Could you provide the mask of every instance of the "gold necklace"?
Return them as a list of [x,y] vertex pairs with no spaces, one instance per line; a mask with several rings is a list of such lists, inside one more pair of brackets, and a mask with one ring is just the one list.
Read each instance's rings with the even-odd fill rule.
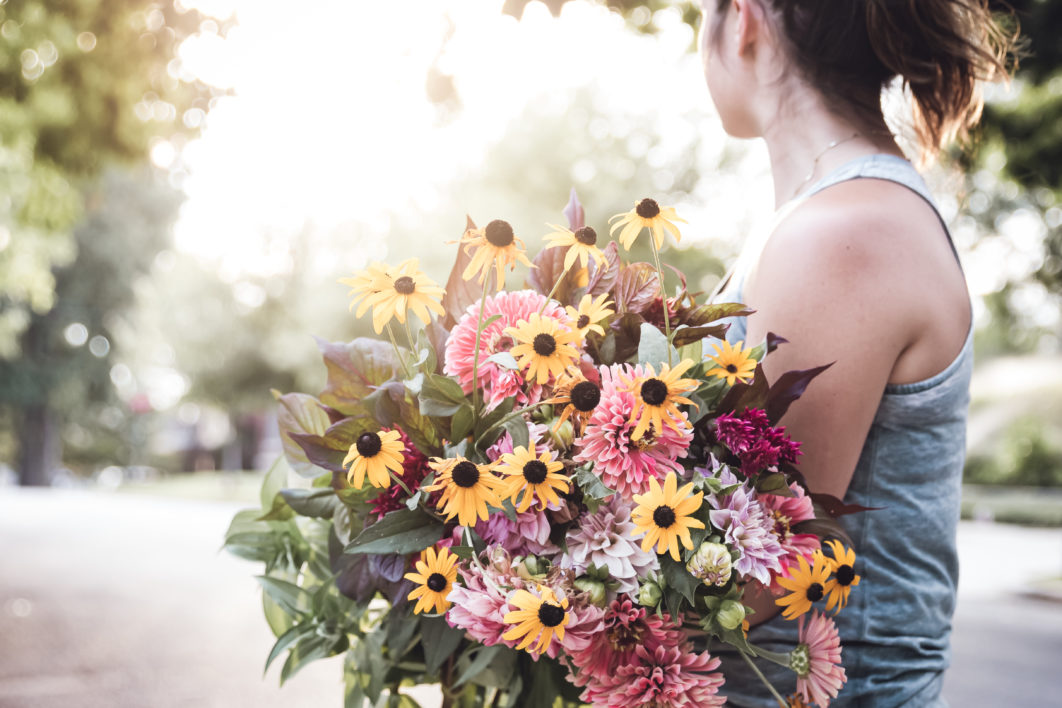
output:
[[856,132],[847,137],[835,140],[829,143],[814,159],[811,169],[803,181],[798,184],[790,199],[795,198],[802,188],[812,179],[816,172],[820,159],[830,150],[844,143],[854,139],[860,136],[861,132]]

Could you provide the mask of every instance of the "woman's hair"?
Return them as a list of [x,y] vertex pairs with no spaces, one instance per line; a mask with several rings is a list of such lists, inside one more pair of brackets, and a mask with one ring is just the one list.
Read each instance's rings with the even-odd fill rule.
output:
[[[979,82],[1005,79],[1015,64],[1016,23],[1010,28],[997,21],[985,0],[756,0],[768,8],[795,68],[829,101],[851,109],[865,120],[881,116],[881,91],[898,75],[913,97],[912,120],[925,159],[932,159],[951,139],[967,140],[969,129],[979,120],[983,104]],[[719,11],[725,10],[732,0],[717,0]],[[715,36],[717,42],[722,23],[718,23]]]

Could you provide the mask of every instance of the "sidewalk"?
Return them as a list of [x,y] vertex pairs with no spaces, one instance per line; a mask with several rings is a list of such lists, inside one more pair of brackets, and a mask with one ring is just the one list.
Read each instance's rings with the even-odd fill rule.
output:
[[[262,680],[262,667],[273,640],[261,614],[256,574],[261,568],[220,551],[221,539],[230,519],[240,505],[92,492],[1,488],[0,493],[0,542],[4,551],[0,567],[0,708],[224,708],[253,705],[257,708],[341,707],[342,677],[339,657],[311,664],[282,689],[277,688],[278,662]],[[1040,705],[1036,698],[1062,692],[1055,664],[1062,653],[1062,605],[1027,599],[1018,594],[1040,578],[1062,575],[1062,536],[1061,532],[964,521],[959,534],[962,573],[955,633],[955,661],[944,688],[953,705]]]

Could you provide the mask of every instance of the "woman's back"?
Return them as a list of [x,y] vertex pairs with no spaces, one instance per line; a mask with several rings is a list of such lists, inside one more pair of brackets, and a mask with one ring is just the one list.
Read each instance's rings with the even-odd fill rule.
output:
[[[968,302],[959,272],[958,289],[942,263],[915,273],[888,273],[893,261],[863,263],[865,270],[886,270],[869,278],[889,276],[908,285],[891,299],[873,304],[874,312],[918,310],[919,276],[938,275],[930,289],[944,283],[944,302],[926,303],[925,310],[940,323],[946,359],[920,379],[884,383],[844,493],[845,502],[877,508],[841,519],[858,555],[856,569],[863,581],[851,594],[851,603],[836,619],[843,643],[848,682],[835,705],[900,706],[933,705],[938,699],[942,674],[948,663],[948,638],[958,572],[955,543],[972,352]],[[831,209],[824,197],[838,195],[843,187],[862,186],[885,202],[897,196],[894,185],[906,187],[930,207],[934,223],[925,224],[926,214],[907,216],[922,234],[936,232],[939,242],[911,241],[915,261],[933,263],[941,248],[946,249],[950,268],[958,270],[953,246],[925,184],[909,162],[892,155],[867,155],[842,165],[814,185],[802,199],[784,208],[775,223],[780,231],[813,194],[819,211]],[[773,236],[765,242],[752,242],[718,301],[742,301],[756,307],[757,294],[771,277],[772,261],[792,262],[794,256],[777,247]],[[771,705],[757,679],[736,656],[725,657],[729,696],[734,705]],[[774,651],[786,651],[797,642],[796,623],[776,618],[752,629],[751,642]],[[772,665],[762,667],[781,690],[792,690],[793,672]],[[857,240],[874,237],[847,208],[844,213]],[[782,324],[772,328],[783,336],[808,339],[807,329],[791,334]],[[727,334],[732,340],[748,339],[739,320]],[[844,332],[814,332],[812,336],[829,343]],[[918,361],[913,370],[942,361],[932,357]],[[759,340],[754,314],[752,341]],[[927,323],[921,322],[912,331],[926,331]],[[799,402],[791,409],[800,421]],[[925,332],[931,342],[936,331]],[[797,221],[807,229],[807,219]]]

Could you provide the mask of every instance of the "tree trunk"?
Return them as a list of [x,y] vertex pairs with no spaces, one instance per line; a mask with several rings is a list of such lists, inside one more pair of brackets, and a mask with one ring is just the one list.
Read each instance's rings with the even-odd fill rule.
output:
[[44,404],[34,404],[24,407],[19,437],[20,456],[19,463],[19,483],[23,486],[47,486],[51,484],[59,459],[59,442],[57,434],[57,425],[51,410]]

